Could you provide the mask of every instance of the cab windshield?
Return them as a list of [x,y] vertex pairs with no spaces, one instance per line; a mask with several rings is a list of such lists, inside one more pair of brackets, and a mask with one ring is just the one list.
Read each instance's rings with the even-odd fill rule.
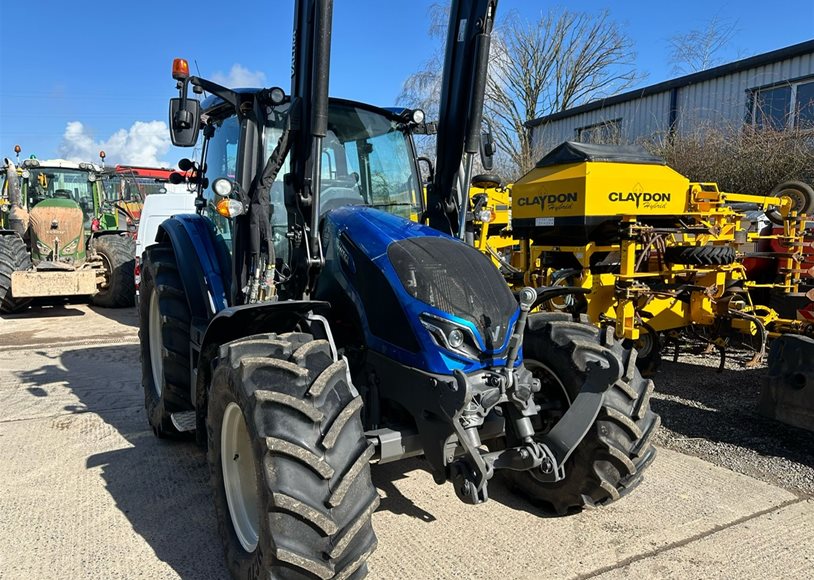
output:
[[46,199],[59,198],[72,200],[78,203],[87,215],[93,212],[93,182],[89,181],[89,172],[84,170],[55,168],[30,168],[28,177],[22,180],[22,195],[26,200],[29,208]]
[[[397,121],[386,115],[351,104],[332,102],[329,106],[328,131],[322,146],[320,212],[324,213],[345,205],[365,205],[416,220],[422,209],[422,196],[413,158],[412,143],[408,134],[401,130]],[[207,157],[208,174],[214,177],[236,178],[240,129],[237,118],[232,116],[220,122],[210,142]],[[287,212],[284,201],[284,175],[290,171],[289,159],[286,158],[270,190],[272,236],[277,258],[287,259],[289,247]],[[265,154],[262,168],[276,146],[285,126],[288,104],[273,108],[265,124],[263,142]],[[208,212],[222,236],[229,243],[231,236],[231,223],[210,208]],[[211,205],[216,200],[210,182],[205,194]]]
[[[343,205],[364,205],[374,207],[409,218],[420,214],[422,202],[409,138],[399,127],[398,122],[379,113],[348,104],[331,103],[329,109],[328,131],[322,145],[320,211],[324,213]],[[283,111],[278,107],[277,114],[267,123],[264,134],[266,157],[270,156],[282,132]],[[287,163],[276,177],[282,186],[282,177],[288,170]],[[283,201],[281,190],[280,195],[271,197],[274,203]]]
[[116,174],[109,177],[105,186],[105,196],[108,201],[142,202],[147,195],[166,192],[166,184],[163,182],[154,178],[144,177],[136,177]]

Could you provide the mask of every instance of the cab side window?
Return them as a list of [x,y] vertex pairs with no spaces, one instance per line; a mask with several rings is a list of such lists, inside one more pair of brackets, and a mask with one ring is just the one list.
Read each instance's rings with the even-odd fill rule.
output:
[[210,139],[206,160],[209,185],[204,191],[204,195],[208,202],[206,212],[207,216],[212,220],[218,232],[223,238],[231,247],[231,221],[217,213],[214,208],[218,198],[210,186],[217,177],[226,177],[232,180],[236,178],[237,157],[238,153],[239,126],[237,117],[233,116],[222,121],[216,128],[214,136]]

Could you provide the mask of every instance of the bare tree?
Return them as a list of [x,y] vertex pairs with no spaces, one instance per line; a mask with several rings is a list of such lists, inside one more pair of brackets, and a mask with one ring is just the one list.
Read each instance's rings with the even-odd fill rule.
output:
[[525,123],[533,119],[564,110],[594,99],[611,95],[629,86],[640,78],[634,67],[633,43],[610,18],[606,11],[594,14],[565,11],[550,11],[531,23],[511,13],[499,29],[495,40],[485,105],[486,116],[492,123],[496,141],[509,155],[519,171],[524,172],[531,168],[536,160],[536,151]]
[[[494,34],[486,93],[484,117],[490,124],[503,159],[497,158],[497,165],[506,168],[506,177],[513,178],[529,169],[535,161],[536,154],[525,122],[622,90],[640,78],[633,67],[635,55],[632,42],[606,12],[594,14],[565,11],[552,11],[531,22],[512,12],[498,24]],[[443,57],[440,48],[423,67],[407,79],[399,101],[410,106],[422,106],[430,117],[437,112]],[[431,11],[431,35],[443,29],[438,23],[445,23],[448,13],[444,6],[435,5]]]
[[670,59],[674,74],[688,74],[708,69],[722,63],[721,51],[731,41],[738,31],[738,21],[715,15],[707,21],[703,28],[692,30],[684,34],[675,35],[669,39]]

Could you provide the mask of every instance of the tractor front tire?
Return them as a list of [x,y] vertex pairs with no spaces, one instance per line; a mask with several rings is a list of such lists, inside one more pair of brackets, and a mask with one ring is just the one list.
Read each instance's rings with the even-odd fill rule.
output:
[[369,461],[373,450],[366,440],[360,415],[362,399],[350,382],[346,360],[333,361],[328,341],[315,339],[308,333],[254,335],[222,345],[211,383],[207,416],[208,456],[217,517],[228,566],[233,578],[276,578],[297,579],[360,578],[367,574],[366,562],[377,543],[370,518],[379,504],[379,496],[371,481]]
[[145,406],[149,423],[157,437],[174,436],[179,434],[171,420],[172,413],[191,410],[190,393],[190,368],[189,353],[191,316],[174,252],[169,243],[148,247],[145,252],[145,260],[142,266],[141,297],[139,304],[142,383],[145,395]]
[[97,237],[93,244],[96,252],[101,256],[104,263],[107,285],[99,290],[91,299],[92,304],[102,307],[111,308],[120,308],[133,306],[135,301],[135,280],[134,276],[135,260],[135,243],[133,239],[125,235],[108,234]]
[[13,272],[28,270],[31,266],[30,256],[23,240],[16,235],[0,235],[0,313],[16,313],[26,309],[32,300],[28,298],[14,298],[12,294],[11,279]]
[[[654,459],[656,451],[651,442],[661,420],[650,408],[649,402],[653,391],[653,382],[642,378],[637,369],[635,350],[625,348],[614,339],[612,329],[601,330],[591,325],[574,321],[569,315],[560,313],[543,313],[530,316],[523,344],[525,365],[542,384],[541,392],[536,396],[543,409],[560,406],[563,413],[579,393],[586,379],[589,363],[604,362],[608,353],[619,360],[622,375],[606,390],[602,407],[593,425],[565,464],[565,479],[555,483],[545,482],[535,476],[534,471],[504,471],[510,487],[549,513],[562,515],[588,507],[604,505],[624,496],[640,483],[645,469]],[[557,423],[541,421],[545,432]]]

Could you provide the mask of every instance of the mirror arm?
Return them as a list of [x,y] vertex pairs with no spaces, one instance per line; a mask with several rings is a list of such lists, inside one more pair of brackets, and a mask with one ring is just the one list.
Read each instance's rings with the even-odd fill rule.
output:
[[[195,86],[202,88],[203,90],[220,98],[234,107],[237,108],[239,101],[239,96],[235,91],[213,82],[199,77],[192,76],[185,80]],[[184,86],[182,97],[184,99],[186,91],[186,86]]]

